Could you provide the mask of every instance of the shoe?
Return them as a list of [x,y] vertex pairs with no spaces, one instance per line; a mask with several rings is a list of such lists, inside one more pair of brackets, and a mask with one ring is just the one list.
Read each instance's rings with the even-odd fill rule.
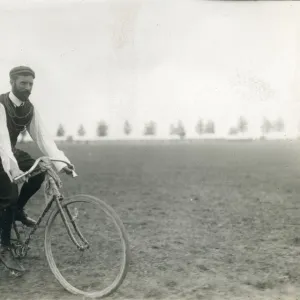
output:
[[0,259],[2,262],[8,269],[19,272],[24,272],[25,270],[25,269],[16,259],[13,255],[13,254],[10,247],[8,246],[1,245],[0,248]]
[[36,221],[29,217],[27,215],[24,211],[25,210],[18,210],[15,215],[15,219],[16,221],[20,221],[23,224],[28,227],[34,227],[36,225]]

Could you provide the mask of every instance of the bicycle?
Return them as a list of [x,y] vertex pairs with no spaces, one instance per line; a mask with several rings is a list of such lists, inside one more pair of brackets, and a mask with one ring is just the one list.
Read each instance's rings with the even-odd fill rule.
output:
[[[65,161],[46,157],[39,157],[28,171],[13,180],[19,179],[25,176],[28,178],[36,175],[42,172],[46,172],[45,183],[50,193],[50,198],[39,217],[35,226],[31,228],[27,238],[23,241],[14,220],[13,227],[17,238],[11,242],[14,255],[20,259],[26,257],[30,248],[29,244],[33,235],[50,209],[54,202],[57,208],[54,208],[50,214],[45,227],[44,247],[47,260],[50,268],[53,274],[58,281],[65,289],[71,293],[84,296],[90,298],[99,298],[107,296],[117,290],[125,278],[128,271],[129,263],[129,243],[126,231],[121,220],[113,208],[101,200],[93,196],[81,194],[73,196],[70,200],[66,201],[60,190],[61,186],[53,174],[53,168],[49,165],[53,162],[63,162],[72,168],[72,165]],[[108,279],[108,273],[112,273],[112,267],[108,265],[108,270],[104,272],[102,271],[105,264],[112,264],[109,259],[99,262],[96,269],[96,262],[94,258],[92,261],[92,269],[88,271],[86,277],[80,279],[80,282],[73,283],[74,276],[79,272],[74,272],[74,268],[79,267],[84,267],[83,272],[86,272],[87,262],[80,261],[76,266],[75,260],[75,256],[79,254],[81,260],[86,252],[89,256],[91,248],[97,251],[96,259],[107,250],[107,254],[113,254],[113,263],[117,254],[121,254],[120,265],[117,269],[117,275],[112,275],[114,279]],[[120,242],[121,246],[121,250],[115,251],[108,247],[108,250],[102,248],[107,245],[98,239],[89,239],[88,234],[97,232],[102,239],[107,228],[101,227],[99,232],[94,227],[100,223],[100,215],[103,213],[111,219]],[[67,248],[69,255],[66,259],[61,250],[64,243],[68,243]],[[53,250],[56,245],[59,245],[58,257],[54,258]],[[67,230],[68,238],[63,238],[62,223],[63,224]],[[49,162],[47,168],[37,170],[37,166],[45,165],[45,162]],[[61,223],[55,230],[55,222],[59,222],[58,214],[61,216],[62,225]],[[64,268],[61,266],[68,262],[71,257],[71,267]],[[87,283],[85,279],[89,278],[96,279],[94,283]],[[84,222],[79,225],[79,217],[80,213],[84,218]],[[88,208],[89,203],[95,206],[92,209]],[[98,287],[103,281],[106,287]],[[72,177],[78,176],[73,169]],[[54,241],[57,232],[58,240],[56,244]],[[109,232],[107,240],[111,241],[111,235]],[[64,261],[61,265],[57,261],[61,259]],[[76,251],[71,256],[71,250]],[[71,273],[70,278],[66,277]],[[44,195],[47,196],[45,190]]]

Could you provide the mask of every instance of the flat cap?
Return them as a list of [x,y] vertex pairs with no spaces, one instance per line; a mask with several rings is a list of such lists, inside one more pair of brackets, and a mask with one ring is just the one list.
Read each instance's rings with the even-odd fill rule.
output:
[[35,73],[30,67],[24,66],[17,66],[19,67],[15,67],[9,72],[9,76],[11,77],[15,75],[32,75],[34,79],[35,77]]

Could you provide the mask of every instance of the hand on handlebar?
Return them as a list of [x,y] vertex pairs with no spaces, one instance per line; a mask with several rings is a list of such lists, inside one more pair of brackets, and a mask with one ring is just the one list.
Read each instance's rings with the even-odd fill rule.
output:
[[[62,169],[61,171],[73,177],[77,177],[78,176],[75,171],[73,165],[63,160],[47,157],[39,157],[35,162],[29,170],[25,172],[20,171],[19,169],[13,170],[11,171],[14,183],[22,183],[28,181],[28,179],[39,164],[40,162],[45,161],[60,162],[64,162],[67,166]],[[47,167],[47,163],[46,165],[43,167]],[[43,171],[41,172],[45,171],[47,170],[41,170]]]
[[[23,175],[24,173],[24,172],[17,168],[11,170],[11,174],[12,178],[15,178]],[[24,183],[29,180],[28,179],[26,176],[24,176],[16,180],[13,181],[17,184],[21,184]]]
[[68,175],[73,176],[74,168],[74,166],[73,165],[69,165],[69,166],[64,167],[61,171],[67,174]]

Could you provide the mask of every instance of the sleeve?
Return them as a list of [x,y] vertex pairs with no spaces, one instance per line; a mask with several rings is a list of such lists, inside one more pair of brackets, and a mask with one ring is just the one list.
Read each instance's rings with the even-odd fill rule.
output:
[[[29,126],[28,131],[31,137],[37,144],[39,148],[43,154],[52,158],[54,158],[66,161],[70,163],[69,159],[65,156],[64,152],[59,150],[53,139],[49,133],[44,125],[40,116],[36,109],[34,109],[34,114],[31,122]],[[54,162],[54,164],[58,172],[67,165],[61,162]]]
[[10,172],[12,168],[19,168],[18,164],[12,152],[11,148],[11,144],[8,130],[7,126],[7,122],[5,110],[4,106],[0,103],[0,156],[2,161],[2,165],[5,172],[6,172],[12,182],[12,177]]

